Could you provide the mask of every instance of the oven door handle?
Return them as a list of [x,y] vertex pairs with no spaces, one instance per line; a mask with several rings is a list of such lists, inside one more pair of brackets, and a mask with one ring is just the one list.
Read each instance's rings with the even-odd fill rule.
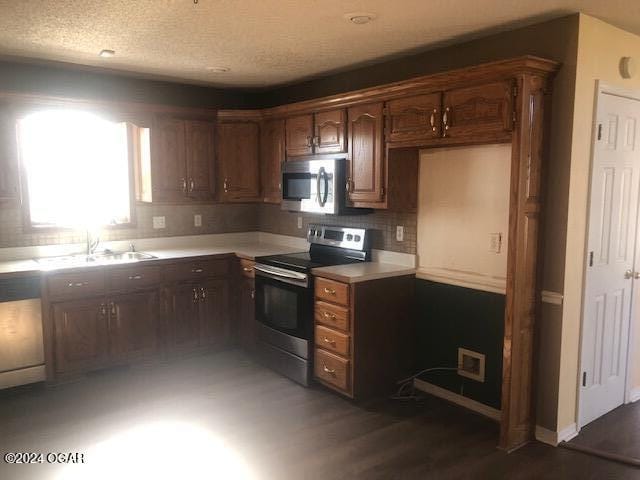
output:
[[308,279],[308,275],[301,273],[287,270],[275,267],[259,264],[254,265],[254,270],[260,272],[275,276],[304,281]]

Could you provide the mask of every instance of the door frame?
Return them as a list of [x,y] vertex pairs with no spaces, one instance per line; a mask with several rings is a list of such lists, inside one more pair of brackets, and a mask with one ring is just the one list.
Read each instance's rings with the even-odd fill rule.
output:
[[[640,91],[627,89],[609,84],[600,80],[596,80],[594,96],[594,105],[592,119],[592,127],[589,170],[588,201],[584,246],[585,255],[588,250],[589,231],[590,227],[589,221],[591,209],[591,199],[597,125],[598,110],[602,96],[606,94],[640,102]],[[584,323],[586,292],[586,287],[588,268],[586,254],[583,263],[582,288],[578,358],[576,409],[575,422],[577,433],[584,426],[580,423],[582,384],[584,335]],[[625,373],[624,405],[631,402],[631,365],[634,353],[632,340],[635,333],[633,318],[638,308],[634,300],[633,289],[632,291],[630,309],[630,319],[627,340],[627,349]],[[635,219],[636,233],[640,228],[640,207]],[[634,266],[638,261],[637,254],[639,249],[637,242],[634,246]],[[640,204],[640,195],[637,200]]]

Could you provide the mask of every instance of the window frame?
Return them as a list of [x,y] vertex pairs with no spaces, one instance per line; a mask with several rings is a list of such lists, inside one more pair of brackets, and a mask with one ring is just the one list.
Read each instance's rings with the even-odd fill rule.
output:
[[23,118],[31,114],[46,110],[71,110],[93,114],[108,120],[126,123],[128,156],[127,160],[129,180],[129,222],[100,226],[101,230],[113,231],[137,228],[137,217],[136,186],[134,162],[136,153],[135,152],[131,118],[127,118],[127,115],[119,115],[115,112],[75,103],[53,105],[32,105],[14,108],[13,115],[13,122],[15,127],[16,149],[20,193],[19,200],[21,206],[22,228],[24,234],[52,234],[84,231],[77,228],[55,225],[33,224],[30,213],[30,200],[27,174],[20,147],[18,122]]

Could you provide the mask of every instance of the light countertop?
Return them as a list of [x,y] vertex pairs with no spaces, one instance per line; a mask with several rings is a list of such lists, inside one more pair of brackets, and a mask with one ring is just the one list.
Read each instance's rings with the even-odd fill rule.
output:
[[367,262],[324,267],[320,267],[312,269],[312,274],[318,276],[334,280],[345,283],[354,283],[385,278],[415,274],[416,269],[408,266],[389,263]]

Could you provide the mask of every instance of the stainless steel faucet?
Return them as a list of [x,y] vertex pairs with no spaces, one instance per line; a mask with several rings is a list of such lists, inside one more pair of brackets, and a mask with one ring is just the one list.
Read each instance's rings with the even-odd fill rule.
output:
[[99,236],[95,236],[95,238],[92,238],[91,233],[89,229],[87,229],[86,232],[86,255],[89,256],[93,255],[99,244],[100,240]]

